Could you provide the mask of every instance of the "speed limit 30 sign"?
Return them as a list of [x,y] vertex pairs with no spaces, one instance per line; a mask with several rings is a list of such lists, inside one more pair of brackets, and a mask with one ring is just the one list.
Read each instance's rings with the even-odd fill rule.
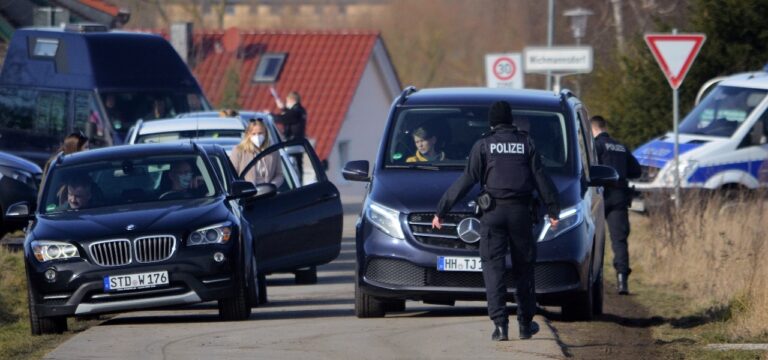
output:
[[486,78],[487,86],[495,88],[522,88],[524,87],[522,66],[521,68],[522,58],[521,53],[508,53],[506,54],[487,54],[485,58],[486,70]]

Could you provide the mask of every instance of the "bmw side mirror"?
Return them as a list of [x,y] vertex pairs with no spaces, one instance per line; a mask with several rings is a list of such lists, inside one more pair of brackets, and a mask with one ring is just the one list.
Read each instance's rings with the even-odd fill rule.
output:
[[6,219],[23,220],[28,220],[33,218],[32,211],[28,202],[20,202],[19,203],[15,203],[9,206],[5,214]]
[[589,173],[590,177],[589,186],[595,187],[599,186],[608,187],[615,186],[619,179],[618,173],[612,167],[601,165],[594,165],[589,167],[591,168]]
[[342,171],[342,175],[344,179],[351,181],[358,181],[365,182],[370,181],[369,170],[369,162],[365,160],[359,160],[347,162]]
[[255,187],[257,191],[256,196],[256,198],[262,198],[269,197],[273,196],[277,194],[277,186],[271,183],[263,183],[261,184],[257,184]]
[[230,195],[227,196],[228,199],[235,199],[249,197],[257,195],[258,191],[256,186],[252,182],[243,180],[237,180],[232,182],[230,187],[231,189]]

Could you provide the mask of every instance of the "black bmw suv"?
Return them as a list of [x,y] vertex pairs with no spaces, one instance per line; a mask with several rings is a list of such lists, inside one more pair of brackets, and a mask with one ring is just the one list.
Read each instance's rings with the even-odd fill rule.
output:
[[[494,101],[508,101],[512,106],[515,125],[531,135],[546,171],[556,184],[562,210],[558,229],[549,228],[542,204],[538,223],[532,230],[538,246],[538,256],[535,271],[537,299],[540,304],[562,306],[564,315],[573,318],[588,319],[602,311],[602,270],[605,234],[602,187],[617,179],[614,169],[598,165],[585,106],[570,92],[469,88],[418,90],[408,87],[393,104],[378,156],[371,173],[367,161],[351,161],[342,172],[347,180],[371,182],[356,229],[357,259],[357,279],[355,283],[355,309],[358,317],[375,317],[404,308],[406,299],[439,304],[452,304],[457,300],[484,300],[485,294],[479,255],[480,221],[473,214],[478,187],[455,205],[441,230],[433,229],[431,223],[439,199],[462,172],[473,144],[489,130],[488,109]],[[515,283],[509,273],[507,282],[511,301]],[[510,259],[507,255],[507,267],[511,268]]]
[[[88,151],[60,157],[54,162],[43,183],[36,213],[28,216],[33,222],[27,234],[24,247],[28,282],[30,319],[33,334],[60,332],[67,329],[67,317],[180,305],[218,300],[220,318],[227,320],[238,320],[248,318],[252,307],[266,300],[262,271],[300,263],[312,265],[330,261],[339,254],[341,235],[341,206],[336,188],[320,174],[303,184],[292,184],[282,192],[273,184],[255,184],[239,180],[221,147],[186,143],[122,146]],[[310,169],[321,167],[307,142],[278,144],[264,151],[264,156],[284,152],[286,146],[300,146],[308,151]],[[18,204],[15,213],[20,217],[30,213],[31,204]],[[315,213],[290,220],[297,214]]]

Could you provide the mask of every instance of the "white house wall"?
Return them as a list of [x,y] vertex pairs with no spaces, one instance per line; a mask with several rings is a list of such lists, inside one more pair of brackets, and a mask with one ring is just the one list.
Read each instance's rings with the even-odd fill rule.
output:
[[344,165],[340,161],[339,145],[346,142],[348,146],[348,160],[369,160],[372,169],[386,123],[391,103],[399,90],[397,81],[388,59],[381,60],[380,56],[372,55],[367,64],[347,114],[328,160],[328,177],[339,189],[343,196],[350,197],[360,197],[364,194],[365,183],[345,181],[340,172]]

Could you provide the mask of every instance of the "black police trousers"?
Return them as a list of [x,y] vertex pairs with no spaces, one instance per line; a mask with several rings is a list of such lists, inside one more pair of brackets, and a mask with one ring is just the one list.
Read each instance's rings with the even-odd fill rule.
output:
[[512,274],[516,286],[517,318],[520,323],[527,323],[532,321],[536,308],[534,276],[534,265],[536,257],[536,245],[532,232],[532,219],[528,204],[498,204],[492,209],[481,216],[482,229],[480,245],[480,252],[487,299],[489,316],[495,324],[508,324],[508,313],[506,307],[507,285],[505,279],[505,259],[511,247],[512,268]]
[[630,199],[628,196],[628,191],[624,189],[606,189],[605,194],[605,216],[610,233],[612,248],[614,255],[613,266],[618,274],[628,274],[632,271],[629,264],[628,243],[628,239],[630,232],[630,226],[628,216],[628,207]]

